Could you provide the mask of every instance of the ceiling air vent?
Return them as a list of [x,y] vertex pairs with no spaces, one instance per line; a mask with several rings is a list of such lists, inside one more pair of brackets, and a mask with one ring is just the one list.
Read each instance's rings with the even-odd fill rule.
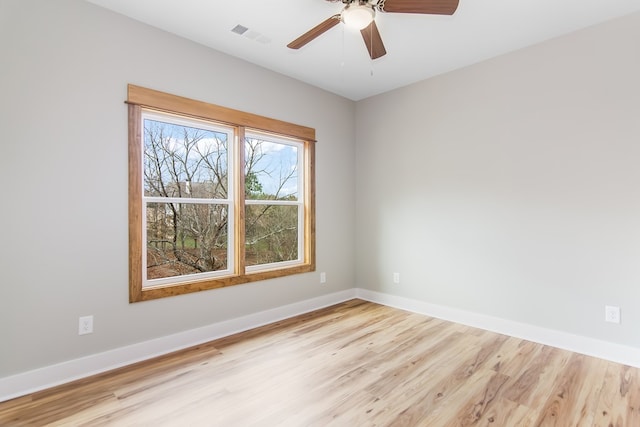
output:
[[231,31],[237,34],[242,35],[247,31],[248,31],[248,28],[239,24],[235,26]]
[[267,44],[271,42],[271,39],[258,32],[253,30],[249,30],[249,28],[239,24],[232,28],[231,32],[238,34],[262,44]]

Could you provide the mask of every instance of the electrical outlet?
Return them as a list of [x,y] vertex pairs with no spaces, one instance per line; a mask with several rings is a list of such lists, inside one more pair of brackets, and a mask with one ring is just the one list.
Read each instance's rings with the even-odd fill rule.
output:
[[605,321],[607,322],[619,324],[621,321],[621,317],[620,308],[615,306],[605,306]]
[[321,272],[320,275],[320,283],[326,283],[326,272]]
[[395,284],[399,284],[400,282],[400,273],[396,273],[398,272],[394,273],[393,274],[393,281]]
[[79,319],[78,334],[81,335],[93,333],[93,316],[91,315],[89,316],[85,316],[79,317]]

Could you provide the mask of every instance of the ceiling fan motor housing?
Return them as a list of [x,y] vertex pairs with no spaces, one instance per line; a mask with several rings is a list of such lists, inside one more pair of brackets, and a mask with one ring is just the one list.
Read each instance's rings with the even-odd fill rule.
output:
[[326,1],[334,3],[341,2],[346,5],[351,5],[349,4],[357,3],[360,5],[368,5],[374,8],[378,5],[385,2],[383,1],[385,0],[326,0]]

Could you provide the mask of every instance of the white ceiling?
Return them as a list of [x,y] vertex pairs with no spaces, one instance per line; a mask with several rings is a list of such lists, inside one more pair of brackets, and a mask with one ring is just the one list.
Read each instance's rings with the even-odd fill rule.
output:
[[[457,12],[452,16],[379,13],[375,19],[388,53],[381,58],[371,62],[360,33],[338,25],[297,51],[285,47],[288,43],[332,15],[340,12],[344,4],[320,0],[86,0],[93,3],[239,58],[354,100],[358,100],[418,81],[620,16],[640,11],[640,0],[461,0]],[[230,31],[238,24],[250,28],[244,36]]]

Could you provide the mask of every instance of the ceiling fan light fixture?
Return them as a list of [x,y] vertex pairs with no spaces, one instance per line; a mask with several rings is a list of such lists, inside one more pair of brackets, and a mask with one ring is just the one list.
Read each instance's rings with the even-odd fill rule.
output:
[[349,27],[356,29],[361,30],[368,26],[375,18],[375,11],[371,6],[358,4],[359,5],[348,5],[343,11],[341,17],[343,23]]

